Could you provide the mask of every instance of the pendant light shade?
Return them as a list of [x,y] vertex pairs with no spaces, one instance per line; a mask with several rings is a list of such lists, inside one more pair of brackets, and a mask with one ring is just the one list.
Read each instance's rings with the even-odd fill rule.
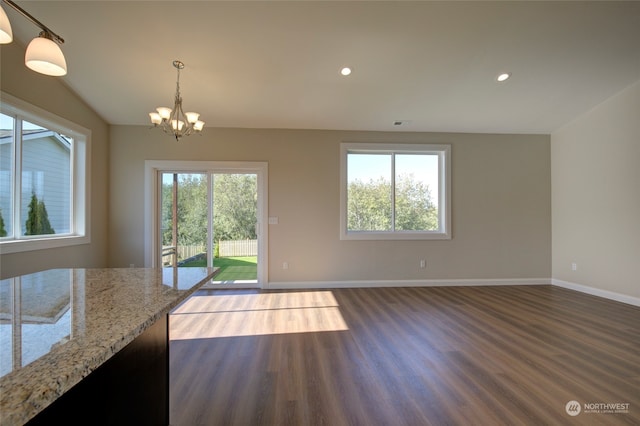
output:
[[12,33],[12,29],[8,18],[4,10],[0,6],[0,44],[7,44],[12,42],[13,38]]
[[49,38],[47,32],[42,32],[39,37],[33,39],[27,48],[25,56],[25,63],[27,67],[39,73],[52,76],[61,76],[66,75],[67,71],[66,61],[62,52],[58,44]]

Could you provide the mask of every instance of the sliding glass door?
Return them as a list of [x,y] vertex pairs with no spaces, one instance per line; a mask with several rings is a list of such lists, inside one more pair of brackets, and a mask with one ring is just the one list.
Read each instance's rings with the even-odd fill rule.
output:
[[253,173],[216,173],[211,175],[213,194],[212,198],[213,216],[213,228],[211,244],[214,248],[213,255],[213,266],[220,268],[220,272],[213,281],[218,284],[248,284],[257,282],[258,256],[258,224],[257,209],[258,205],[257,174]]
[[[150,264],[165,267],[185,267],[212,266],[220,269],[219,273],[209,285],[217,288],[230,287],[261,287],[266,273],[266,246],[267,230],[262,227],[266,214],[266,163],[224,163],[182,162],[178,163],[161,161],[157,162],[149,161],[147,165],[148,187],[155,181],[155,202],[148,196],[147,204],[155,205],[154,235],[148,236],[153,248],[153,257]],[[180,165],[180,169],[168,169],[172,165]],[[198,170],[197,165],[210,166]]]
[[160,238],[162,254],[162,265],[175,267],[190,266],[208,266],[207,234],[209,218],[208,175],[203,173],[189,173],[161,172],[161,219]]

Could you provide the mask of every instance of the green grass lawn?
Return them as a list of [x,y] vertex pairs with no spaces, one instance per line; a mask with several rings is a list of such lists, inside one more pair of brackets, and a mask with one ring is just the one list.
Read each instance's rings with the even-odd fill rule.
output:
[[[220,272],[214,277],[214,281],[252,280],[257,280],[257,256],[252,256],[250,257],[222,257],[214,259],[214,267],[220,267]],[[185,267],[207,267],[205,258],[182,265]]]

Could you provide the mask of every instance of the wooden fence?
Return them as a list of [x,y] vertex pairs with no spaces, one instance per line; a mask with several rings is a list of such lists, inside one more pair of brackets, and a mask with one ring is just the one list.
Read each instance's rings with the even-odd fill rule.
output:
[[201,253],[206,253],[206,245],[196,245],[194,246],[178,246],[178,259],[186,259],[197,255]]
[[258,250],[257,240],[231,240],[227,241],[219,241],[219,256],[222,257],[255,256],[257,256]]
[[177,260],[178,262],[195,256],[201,253],[206,253],[206,246],[202,245],[197,245],[193,246],[178,246],[177,248],[174,246],[163,246],[162,261],[164,266],[172,265],[174,261],[174,257],[177,252]]
[[[219,241],[219,257],[257,256],[257,240],[231,240],[227,241]],[[177,251],[178,260],[184,260],[206,252],[206,245],[195,245],[193,246],[178,246],[177,249],[172,246],[167,246],[163,247],[163,264],[172,264],[172,257]]]

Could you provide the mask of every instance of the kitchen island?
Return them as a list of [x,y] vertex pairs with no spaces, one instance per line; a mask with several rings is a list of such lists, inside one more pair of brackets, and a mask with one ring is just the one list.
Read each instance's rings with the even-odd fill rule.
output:
[[120,269],[54,269],[0,281],[0,425],[49,424],[54,422],[96,424],[168,424],[168,313],[214,276],[217,268],[124,268]]

